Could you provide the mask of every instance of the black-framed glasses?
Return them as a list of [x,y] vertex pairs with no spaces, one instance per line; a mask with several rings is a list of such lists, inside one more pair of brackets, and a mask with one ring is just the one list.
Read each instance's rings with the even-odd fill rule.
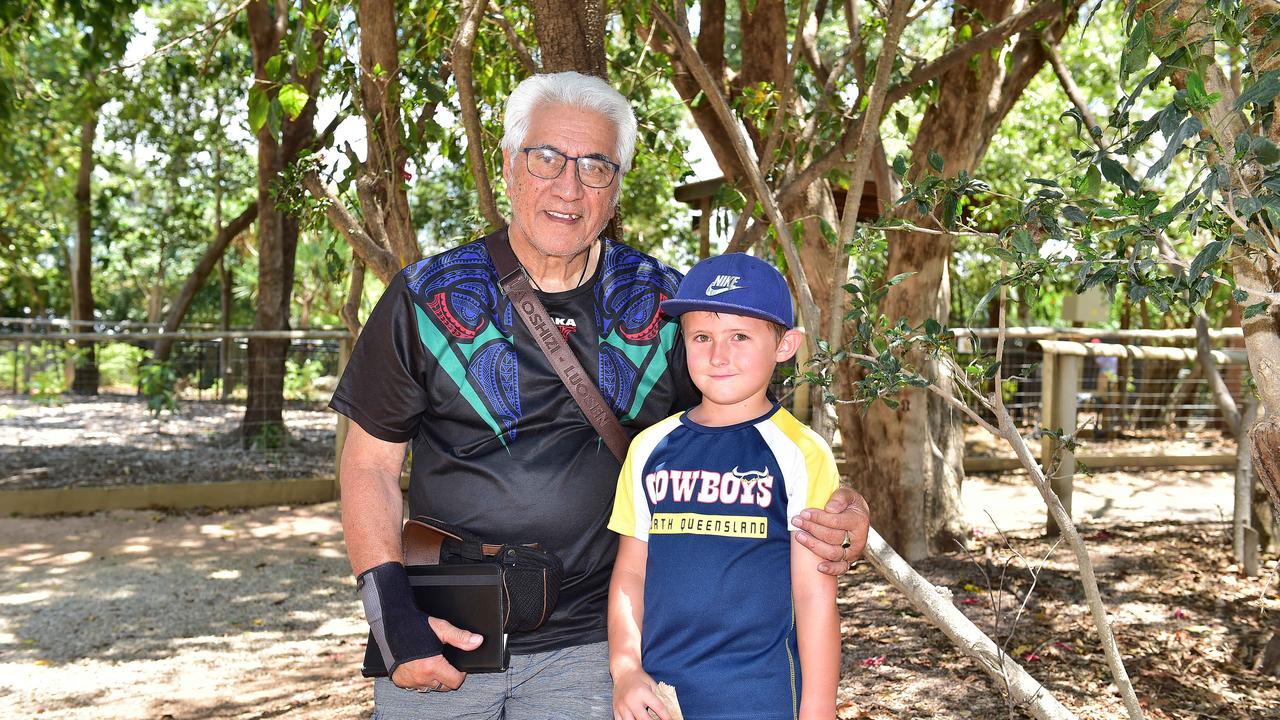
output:
[[602,157],[594,156],[576,157],[568,155],[549,146],[522,147],[520,151],[525,154],[528,171],[534,176],[544,179],[554,179],[560,176],[569,160],[575,161],[576,174],[579,181],[585,186],[598,189],[609,187],[620,169],[620,165]]

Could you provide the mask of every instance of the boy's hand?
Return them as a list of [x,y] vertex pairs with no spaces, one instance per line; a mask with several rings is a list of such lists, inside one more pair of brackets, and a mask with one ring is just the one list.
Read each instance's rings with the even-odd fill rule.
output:
[[614,683],[613,704],[613,720],[671,720],[671,716],[657,693],[657,683],[644,671],[635,671],[616,678]]
[[847,571],[860,556],[865,546],[870,524],[869,510],[865,499],[854,490],[844,487],[838,487],[823,510],[808,508],[801,511],[792,522],[801,531],[794,534],[798,542],[824,560],[817,565],[819,571],[829,575],[838,575]]

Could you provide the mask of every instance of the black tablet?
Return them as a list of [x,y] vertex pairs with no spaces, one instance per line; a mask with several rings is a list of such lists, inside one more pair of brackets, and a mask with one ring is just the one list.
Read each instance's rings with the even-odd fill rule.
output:
[[[505,672],[509,664],[509,654],[503,629],[506,612],[499,565],[487,563],[460,565],[430,565],[410,566],[406,568],[418,607],[428,614],[448,621],[460,628],[480,634],[484,639],[478,649],[466,651],[445,644],[443,654],[456,669],[469,673]],[[371,635],[361,671],[365,677],[387,676],[386,667]]]

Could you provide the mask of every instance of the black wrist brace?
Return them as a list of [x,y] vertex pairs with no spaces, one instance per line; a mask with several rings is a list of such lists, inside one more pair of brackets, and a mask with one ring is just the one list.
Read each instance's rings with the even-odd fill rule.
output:
[[428,615],[417,608],[407,574],[403,565],[398,562],[388,562],[365,571],[357,577],[357,586],[373,636],[384,660],[388,676],[392,675],[400,664],[414,660],[442,655],[442,644],[428,623]]

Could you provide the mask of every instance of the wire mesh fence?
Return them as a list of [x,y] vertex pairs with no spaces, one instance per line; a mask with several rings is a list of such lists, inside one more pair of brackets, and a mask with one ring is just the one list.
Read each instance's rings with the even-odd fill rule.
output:
[[[1087,438],[1136,437],[1170,438],[1223,427],[1221,415],[1211,397],[1208,382],[1193,360],[1101,356],[1084,358],[1077,392],[1078,418]],[[77,324],[62,320],[0,319],[0,393],[46,397],[59,395],[69,387],[76,358],[92,342],[103,392],[140,395],[140,375],[159,330],[158,326],[101,322]],[[177,338],[168,363],[175,377],[175,390],[182,399],[243,402],[248,371],[248,331],[196,326],[170,336]],[[1038,343],[1046,338],[1065,337],[1108,343],[1134,342],[1184,347],[1194,342],[1194,336],[1184,332],[1031,329],[1007,338],[1003,366],[1005,403],[1018,425],[1030,429],[1043,424],[1045,354]],[[339,373],[340,342],[346,331],[328,329],[291,333],[286,362],[285,399],[318,401],[326,399]],[[994,352],[995,338],[992,330],[975,330],[959,340],[960,360]],[[1249,394],[1247,369],[1237,364],[1220,368],[1228,387],[1242,407]],[[779,385],[778,391],[789,396],[791,388]]]
[[[152,363],[150,352],[154,348],[159,328],[152,325],[94,323],[75,328],[65,321],[34,322],[28,319],[0,319],[0,393],[46,398],[60,395],[70,387],[75,364],[91,351],[99,373],[99,389],[106,394],[141,395],[143,368]],[[181,398],[202,401],[244,401],[248,371],[248,337],[253,331],[194,328],[172,335],[175,339],[167,364],[174,377],[174,389]],[[291,332],[286,358],[285,399],[318,401],[325,399],[339,371],[340,339],[346,331],[327,330]]]
[[[1195,361],[1136,357],[1093,356],[1084,358],[1076,391],[1078,423],[1085,437],[1099,438],[1128,437],[1176,438],[1192,433],[1225,428],[1222,416],[1212,398],[1208,381]],[[1057,335],[1030,332],[1027,337],[1009,338],[1005,344],[1002,372],[1006,379],[1001,396],[1014,419],[1023,429],[1042,426],[1045,403],[1044,368],[1046,356],[1038,342]],[[1225,382],[1239,407],[1243,407],[1250,394],[1247,367],[1236,364],[1219,367]],[[962,343],[961,363],[978,355],[994,355],[995,337],[981,336]],[[1132,337],[1080,329],[1077,339],[1086,342],[1117,343],[1136,342]],[[1144,343],[1160,342],[1160,346],[1187,347],[1187,337],[1176,335],[1162,342],[1149,338],[1135,340]]]

